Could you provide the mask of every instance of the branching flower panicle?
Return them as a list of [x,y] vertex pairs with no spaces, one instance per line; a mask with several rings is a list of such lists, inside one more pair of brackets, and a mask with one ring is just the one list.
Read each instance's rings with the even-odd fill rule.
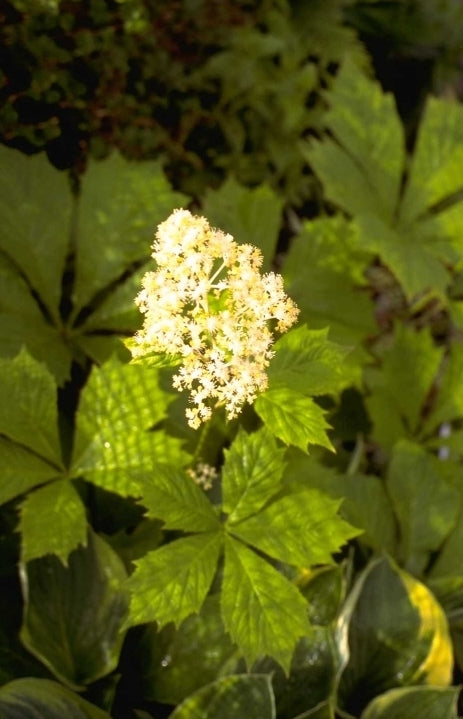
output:
[[228,420],[236,417],[245,402],[252,403],[258,394],[266,389],[268,383],[266,369],[273,354],[271,347],[274,340],[272,328],[284,333],[296,320],[299,312],[293,301],[284,293],[282,277],[272,272],[261,275],[262,254],[259,249],[249,244],[239,245],[230,235],[211,227],[205,218],[192,215],[188,210],[177,209],[159,226],[154,243],[152,256],[156,263],[156,269],[146,274],[142,281],[142,289],[135,301],[145,316],[143,328],[136,336],[134,355],[139,356],[151,351],[180,356],[182,363],[173,379],[174,388],[189,391],[191,405],[186,412],[189,425],[196,428],[209,419],[215,406],[224,405]]

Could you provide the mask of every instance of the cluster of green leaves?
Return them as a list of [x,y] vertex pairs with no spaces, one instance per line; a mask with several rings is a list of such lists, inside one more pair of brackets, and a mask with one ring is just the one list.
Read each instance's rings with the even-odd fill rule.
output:
[[[298,149],[318,177],[324,193],[324,212],[314,219],[292,218],[300,224],[282,264],[288,290],[301,309],[301,323],[275,343],[267,390],[234,422],[226,423],[219,411],[204,434],[189,429],[184,421],[185,398],[171,389],[169,362],[132,363],[122,340],[140,326],[133,300],[148,259],[153,226],[189,198],[173,191],[156,162],[129,163],[117,155],[90,164],[76,198],[62,175],[41,157],[25,158],[15,150],[1,150],[8,177],[2,183],[0,247],[0,445],[0,534],[5,591],[0,599],[0,712],[1,716],[109,718],[234,719],[399,719],[412,714],[437,719],[455,719],[463,659],[461,614],[463,606],[461,444],[463,356],[461,318],[463,143],[461,106],[432,98],[425,109],[413,155],[406,152],[403,128],[392,99],[348,59],[325,96],[324,129]],[[248,188],[230,179],[203,197],[200,209],[212,223],[263,250],[268,268],[277,246],[285,206],[268,184]],[[215,466],[220,477],[207,492],[187,474],[202,460]]]

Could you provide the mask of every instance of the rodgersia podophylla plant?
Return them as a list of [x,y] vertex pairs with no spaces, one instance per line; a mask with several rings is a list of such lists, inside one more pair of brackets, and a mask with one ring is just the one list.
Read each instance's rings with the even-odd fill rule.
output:
[[181,357],[181,365],[173,379],[174,388],[189,391],[191,406],[185,411],[189,425],[195,429],[210,418],[214,407],[224,406],[228,420],[236,417],[245,402],[250,403],[267,387],[266,369],[272,356],[273,331],[284,332],[294,324],[298,315],[298,308],[285,293],[281,276],[272,272],[261,275],[262,255],[259,249],[249,244],[237,244],[232,236],[212,227],[204,217],[195,216],[185,209],[177,209],[158,228],[152,254],[157,268],[145,274],[136,303],[145,316],[143,327],[135,338],[134,357],[153,351]]

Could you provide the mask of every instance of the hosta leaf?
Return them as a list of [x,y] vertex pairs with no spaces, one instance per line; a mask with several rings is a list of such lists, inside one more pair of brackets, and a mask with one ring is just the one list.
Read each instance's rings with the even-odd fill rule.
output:
[[28,448],[57,468],[61,468],[61,453],[57,427],[56,385],[54,379],[44,366],[32,358],[24,349],[14,360],[0,359],[0,433],[12,440]]
[[205,602],[199,613],[188,617],[177,630],[170,624],[159,632],[153,624],[147,625],[140,641],[140,649],[143,696],[153,701],[174,705],[178,704],[191,694],[219,677],[237,673],[242,666],[242,661],[237,656],[237,651],[224,628],[220,612],[220,597],[216,594],[206,598]]
[[241,427],[229,450],[225,450],[225,460],[222,470],[222,479],[223,511],[229,514],[229,522],[236,522],[259,511],[273,495],[278,492],[284,468],[284,450],[279,448],[271,432],[264,427],[252,434],[246,434]]
[[410,570],[417,572],[422,571],[431,552],[437,550],[456,523],[459,506],[459,492],[443,481],[436,471],[431,457],[418,445],[402,440],[394,448],[387,477],[387,489],[400,524],[400,556]]
[[270,389],[285,385],[298,392],[312,396],[336,393],[346,381],[345,370],[345,356],[349,350],[327,340],[328,330],[310,330],[304,325],[290,331],[279,339],[274,346],[275,353],[268,370],[269,383]]
[[315,490],[307,490],[277,500],[257,514],[237,524],[229,524],[229,531],[273,558],[286,563],[304,567],[314,564],[328,564],[333,562],[332,553],[337,552],[346,541],[360,533],[338,516],[340,500],[334,500]]
[[325,119],[326,125],[335,138],[314,144],[309,154],[309,159],[316,172],[322,180],[328,197],[349,213],[374,212],[385,219],[392,218],[397,202],[405,156],[403,131],[392,95],[383,93],[378,84],[366,78],[352,61],[346,61],[338,74],[328,97],[331,106]]
[[160,627],[169,622],[179,624],[191,614],[199,612],[209,589],[215,573],[222,542],[221,535],[217,532],[208,532],[179,539],[147,554],[136,562],[136,570],[128,581],[131,597],[129,624],[133,625],[150,621],[157,621]]
[[371,563],[357,581],[356,585],[347,600],[339,620],[339,625],[347,634],[349,650],[348,663],[342,674],[339,692],[341,706],[357,715],[373,697],[391,688],[416,684],[437,684],[444,686],[451,682],[452,670],[452,650],[446,618],[441,607],[428,589],[410,575],[400,570],[385,557]]
[[103,162],[91,162],[85,176],[79,205],[78,246],[73,297],[76,312],[88,303],[98,292],[123,275],[130,265],[148,258],[156,226],[175,208],[186,202],[185,196],[172,191],[158,163],[152,162],[131,162],[115,152]]
[[434,687],[408,687],[399,689],[392,689],[374,699],[362,714],[361,719],[408,719],[412,716],[422,719],[457,719],[457,706],[459,687],[442,688]]
[[384,356],[381,372],[367,374],[367,381],[371,389],[371,397],[366,400],[374,425],[374,437],[388,448],[403,435],[413,436],[418,432],[421,421],[422,411],[443,356],[443,348],[436,347],[427,328],[419,333],[398,324],[395,331],[394,345]]
[[111,672],[117,664],[124,635],[121,631],[121,625],[127,613],[128,597],[123,585],[126,578],[126,573],[122,562],[114,551],[98,536],[90,533],[87,546],[76,550],[70,555],[67,569],[53,556],[35,560],[22,565],[21,576],[25,601],[25,610],[21,638],[26,647],[36,656],[61,680],[73,687],[81,687]]
[[47,554],[54,554],[59,557],[63,564],[67,566],[69,554],[80,544],[85,545],[87,540],[87,524],[85,508],[78,494],[69,480],[61,479],[38,489],[27,496],[22,505],[20,526],[22,538],[22,559],[26,562],[43,556]]
[[220,528],[220,523],[211,503],[206,497],[203,491],[186,473],[168,465],[159,464],[154,467],[152,473],[143,484],[142,502],[147,509],[150,516],[164,521],[166,529],[179,529],[187,532],[202,531],[213,531]]
[[255,410],[269,430],[286,444],[292,444],[307,452],[307,444],[318,444],[331,450],[333,449],[326,432],[329,427],[324,417],[324,411],[310,398],[288,387],[280,387],[275,389],[270,389],[259,395],[254,404]]
[[228,536],[226,544],[225,564],[222,591],[222,614],[225,627],[250,666],[259,656],[268,655],[274,657],[288,674],[293,653],[299,638],[310,633],[307,615],[307,605],[303,597],[294,585],[268,563],[240,542]]
[[232,719],[245,716],[249,719],[275,719],[275,709],[270,677],[266,675],[251,675],[239,675],[221,678],[197,691],[176,708],[170,716],[170,719]]
[[0,436],[0,464],[2,468],[0,474],[0,504],[7,502],[11,499],[25,493],[30,489],[56,478],[60,473],[59,469],[24,447],[23,447]]
[[204,214],[212,224],[233,235],[237,242],[251,244],[258,247],[262,252],[264,257],[263,270],[269,270],[274,256],[280,227],[282,208],[282,200],[267,186],[262,184],[254,188],[245,187],[240,185],[232,178],[228,178],[224,184],[217,190],[208,190],[202,210]]
[[109,714],[58,683],[47,679],[24,678],[14,680],[0,688],[0,713],[3,719],[53,719],[80,719],[110,719]]
[[67,176],[52,167],[43,153],[29,158],[18,151],[0,146],[0,162],[2,166],[2,173],[0,179],[0,211],[2,218],[2,227],[0,233],[0,247],[15,263],[55,319],[60,315],[58,309],[61,296],[61,282],[70,235],[71,209],[72,199]]
[[400,212],[401,220],[409,222],[425,212],[427,208],[437,203],[444,198],[462,189],[463,181],[463,108],[456,103],[429,97],[421,122],[409,177]]

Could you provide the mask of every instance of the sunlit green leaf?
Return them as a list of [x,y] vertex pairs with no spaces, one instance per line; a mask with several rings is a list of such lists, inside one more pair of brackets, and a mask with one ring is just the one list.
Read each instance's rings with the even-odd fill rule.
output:
[[327,340],[328,330],[309,330],[307,326],[303,325],[289,331],[279,339],[274,346],[275,354],[268,369],[269,383],[270,389],[285,385],[296,391],[312,396],[336,393],[346,381],[345,370],[345,356],[349,350]]
[[223,511],[229,514],[229,522],[237,522],[259,510],[278,491],[284,467],[284,450],[278,447],[273,435],[265,427],[252,434],[247,434],[240,429],[230,448],[225,451],[225,460],[222,470]]
[[338,514],[340,501],[332,499],[316,490],[306,490],[277,500],[257,514],[238,523],[229,525],[230,532],[277,560],[298,566],[308,566],[312,564],[332,564],[332,554],[338,551],[347,540],[357,535],[359,531],[346,523]]
[[147,507],[149,515],[164,521],[166,529],[178,529],[186,531],[213,531],[220,528],[220,523],[211,503],[206,497],[203,491],[186,472],[178,470],[168,465],[159,464],[154,467],[152,473],[142,485],[142,503]]
[[69,565],[65,568],[57,557],[52,556],[34,560],[22,565],[21,575],[25,602],[25,610],[21,638],[26,647],[36,656],[61,680],[73,687],[81,687],[111,672],[117,664],[124,635],[121,631],[121,625],[127,613],[128,597],[123,584],[126,578],[124,566],[115,552],[99,537],[90,532],[87,546],[76,550],[69,556]]
[[248,664],[252,664],[260,656],[269,655],[275,658],[285,671],[289,671],[291,659],[298,641],[301,637],[311,633],[307,616],[307,605],[302,595],[293,584],[268,563],[240,542],[228,536],[226,546],[225,565],[222,592],[222,614],[225,625],[233,640],[243,654]]
[[63,564],[67,565],[69,553],[80,544],[86,544],[87,538],[87,523],[85,509],[78,494],[70,482],[65,479],[61,479],[38,489],[27,496],[22,505],[20,526],[22,537],[22,559],[26,562],[43,556],[47,554],[54,554],[59,557]]
[[136,562],[136,569],[127,584],[132,593],[129,622],[132,625],[156,620],[160,626],[170,622],[179,624],[191,614],[199,612],[210,586],[215,573],[222,542],[220,532],[208,532],[179,539],[147,554]]
[[288,387],[280,387],[275,389],[270,389],[259,395],[254,404],[255,410],[269,430],[286,444],[292,444],[307,452],[307,444],[318,444],[332,450],[332,445],[325,431],[330,427],[324,418],[325,413],[312,399]]

